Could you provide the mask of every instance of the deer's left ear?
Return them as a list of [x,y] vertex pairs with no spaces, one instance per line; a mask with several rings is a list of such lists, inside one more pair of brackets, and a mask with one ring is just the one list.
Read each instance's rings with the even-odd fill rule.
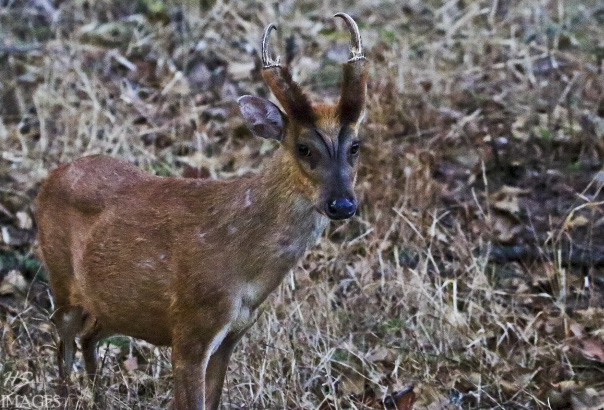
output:
[[277,106],[271,102],[262,98],[248,95],[239,98],[238,102],[242,115],[246,121],[249,128],[255,135],[263,138],[274,139],[278,141],[282,140],[284,133],[284,123],[285,116]]

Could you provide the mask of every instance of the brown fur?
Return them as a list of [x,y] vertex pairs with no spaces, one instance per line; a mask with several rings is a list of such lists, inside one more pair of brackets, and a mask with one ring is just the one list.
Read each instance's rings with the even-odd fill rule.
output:
[[327,130],[330,135],[334,132],[340,128],[338,107],[333,105],[327,104],[317,104],[313,107],[317,117],[316,125],[321,128]]
[[[150,176],[129,164],[104,156],[85,157],[55,170],[43,184],[37,200],[37,216],[42,254],[50,275],[50,282],[57,310],[53,316],[62,340],[58,355],[65,363],[61,365],[63,377],[68,376],[73,358],[73,337],[81,335],[87,371],[92,375],[96,372],[95,345],[99,338],[118,333],[141,338],[158,345],[172,345],[176,409],[200,409],[205,392],[209,409],[217,408],[229,356],[237,342],[252,321],[252,313],[317,238],[326,223],[326,218],[315,211],[304,190],[300,175],[287,152],[280,151],[262,174],[225,181],[208,181]],[[206,379],[202,376],[207,365]]]

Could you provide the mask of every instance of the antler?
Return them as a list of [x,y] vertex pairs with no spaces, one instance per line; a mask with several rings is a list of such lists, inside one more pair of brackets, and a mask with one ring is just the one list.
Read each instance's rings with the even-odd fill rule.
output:
[[[363,54],[361,36],[356,22],[346,13],[338,13],[333,16],[343,19],[351,35],[350,51],[351,57],[343,67],[343,75],[341,95],[338,105],[338,116],[342,124],[357,123],[364,109],[365,103],[366,88],[368,76],[368,63]],[[313,124],[316,118],[311,103],[298,84],[294,82],[288,69],[281,66],[279,57],[272,58],[270,48],[270,33],[278,28],[272,23],[265,28],[262,43],[262,61],[263,65],[262,74],[265,81],[288,115],[295,120],[304,124]]]
[[278,29],[275,25],[271,23],[267,27],[264,32],[262,43],[262,62],[263,64],[262,75],[265,81],[288,115],[297,121],[304,124],[314,124],[315,116],[311,103],[298,84],[294,81],[288,69],[281,66],[279,56],[272,60],[269,43],[270,34],[273,29]]
[[280,67],[280,59],[279,55],[274,61],[271,57],[269,39],[270,41],[270,34],[273,29],[275,30],[277,29],[276,24],[270,23],[265,30],[263,37],[262,44],[262,56],[263,68]]
[[350,48],[351,58],[343,66],[343,76],[340,100],[338,104],[338,112],[341,124],[357,122],[365,106],[365,99],[368,74],[368,63],[363,54],[361,37],[357,24],[347,13],[338,13],[333,16],[344,19],[351,36],[351,41]]
[[349,31],[350,31],[351,39],[350,51],[352,56],[349,61],[353,61],[361,59],[365,59],[362,52],[362,42],[358,26],[354,20],[346,13],[341,12],[335,14],[334,17],[339,17],[343,19]]

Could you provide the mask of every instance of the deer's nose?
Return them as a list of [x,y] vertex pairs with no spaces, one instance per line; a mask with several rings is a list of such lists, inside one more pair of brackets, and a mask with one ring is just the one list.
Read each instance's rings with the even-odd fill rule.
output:
[[339,198],[337,199],[328,200],[326,206],[326,211],[327,215],[330,219],[337,220],[350,218],[356,211],[357,206],[355,198]]

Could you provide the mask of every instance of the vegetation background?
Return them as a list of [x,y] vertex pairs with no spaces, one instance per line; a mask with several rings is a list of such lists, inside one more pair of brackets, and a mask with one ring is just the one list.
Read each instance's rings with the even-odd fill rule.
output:
[[[344,10],[357,19],[371,65],[367,118],[363,126],[358,215],[349,221],[331,224],[322,239],[263,306],[263,313],[239,346],[230,366],[222,402],[225,409],[366,409],[370,408],[429,409],[488,408],[525,409],[595,409],[604,407],[604,194],[604,63],[604,1],[516,0],[283,1],[279,2],[208,0],[178,4],[155,0],[0,0],[0,394],[56,394],[55,332],[48,318],[53,309],[45,272],[36,255],[33,200],[41,181],[56,165],[88,154],[103,153],[124,159],[156,174],[203,178],[226,178],[257,171],[276,148],[272,143],[253,138],[239,116],[235,100],[242,94],[269,95],[260,77],[259,46],[262,29],[271,21],[280,26],[274,46],[315,100],[336,98],[342,63],[347,59],[347,31],[331,17]],[[80,361],[73,379],[81,393],[79,407],[88,408],[95,390],[103,392],[106,408],[165,409],[172,394],[169,350],[117,336],[101,343],[102,373],[94,386],[85,381]]]

